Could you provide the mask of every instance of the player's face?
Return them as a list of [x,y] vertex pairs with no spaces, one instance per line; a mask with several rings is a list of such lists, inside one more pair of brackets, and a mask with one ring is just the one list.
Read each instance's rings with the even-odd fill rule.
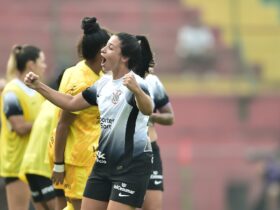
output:
[[101,64],[103,71],[107,72],[109,71],[113,71],[118,68],[122,61],[121,58],[121,47],[120,49],[121,43],[119,39],[116,35],[113,35],[109,40],[104,48],[101,49],[101,55],[103,58]]
[[34,70],[33,71],[40,75],[42,75],[45,71],[47,67],[45,60],[45,56],[43,52],[40,52],[39,56],[35,63],[34,68]]

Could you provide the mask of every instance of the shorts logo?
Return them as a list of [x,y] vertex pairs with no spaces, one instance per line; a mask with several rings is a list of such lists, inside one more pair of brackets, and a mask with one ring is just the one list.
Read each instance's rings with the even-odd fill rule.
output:
[[131,195],[126,194],[122,194],[121,191],[118,195],[120,196],[118,197],[129,197]]
[[153,172],[150,177],[150,179],[155,179],[153,180],[157,179],[158,181],[158,179],[162,180],[163,179],[163,175],[161,175],[159,171],[153,171]]
[[126,188],[127,186],[127,184],[125,183],[121,183],[121,185],[115,184],[113,187],[114,189],[120,191],[119,194],[120,197],[126,197],[134,194],[136,192],[132,190]]
[[162,183],[162,181],[159,181],[155,180],[154,183],[156,185],[158,185]]
[[69,184],[64,184],[64,188],[67,189],[71,190],[71,185]]

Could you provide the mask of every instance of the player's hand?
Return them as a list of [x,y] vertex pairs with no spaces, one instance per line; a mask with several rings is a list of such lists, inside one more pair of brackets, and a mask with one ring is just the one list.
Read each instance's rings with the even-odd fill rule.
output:
[[123,78],[123,85],[125,85],[128,89],[134,93],[136,93],[140,88],[137,82],[133,73],[131,72],[127,73]]
[[30,73],[27,73],[24,79],[24,83],[29,87],[33,89],[35,89],[39,86],[40,80],[39,81],[39,76],[33,72],[28,72]]
[[51,179],[54,185],[62,185],[64,181],[65,173],[66,172],[57,172],[53,171],[52,174],[52,175]]

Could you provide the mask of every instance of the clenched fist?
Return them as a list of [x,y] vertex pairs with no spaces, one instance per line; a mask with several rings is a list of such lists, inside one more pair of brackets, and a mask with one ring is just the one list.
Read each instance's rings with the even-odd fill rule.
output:
[[38,86],[40,82],[39,80],[39,76],[37,75],[33,72],[28,72],[30,73],[27,73],[24,79],[24,83],[29,87],[33,89],[36,89]]
[[125,85],[128,89],[134,93],[136,93],[140,88],[137,82],[133,73],[131,72],[130,72],[126,74],[125,75],[123,78],[123,85]]

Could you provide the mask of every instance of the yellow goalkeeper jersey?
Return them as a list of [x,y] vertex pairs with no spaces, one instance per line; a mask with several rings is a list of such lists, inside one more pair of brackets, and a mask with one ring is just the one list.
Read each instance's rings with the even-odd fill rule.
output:
[[[65,163],[77,166],[92,166],[95,160],[95,149],[97,148],[100,134],[101,133],[100,122],[100,116],[99,111],[97,106],[92,106],[88,108],[78,112],[72,112],[77,115],[71,126],[67,139],[65,151],[64,155],[64,159]],[[101,75],[96,74],[86,65],[85,61],[81,61],[74,66],[67,69],[64,73],[59,90],[60,92],[68,94],[75,95],[81,92],[87,88],[91,86],[99,79]],[[49,155],[51,160],[53,159],[54,151],[55,130],[54,129],[49,146],[50,151]],[[59,108],[55,117],[55,124],[57,124],[60,114],[61,110]]]

